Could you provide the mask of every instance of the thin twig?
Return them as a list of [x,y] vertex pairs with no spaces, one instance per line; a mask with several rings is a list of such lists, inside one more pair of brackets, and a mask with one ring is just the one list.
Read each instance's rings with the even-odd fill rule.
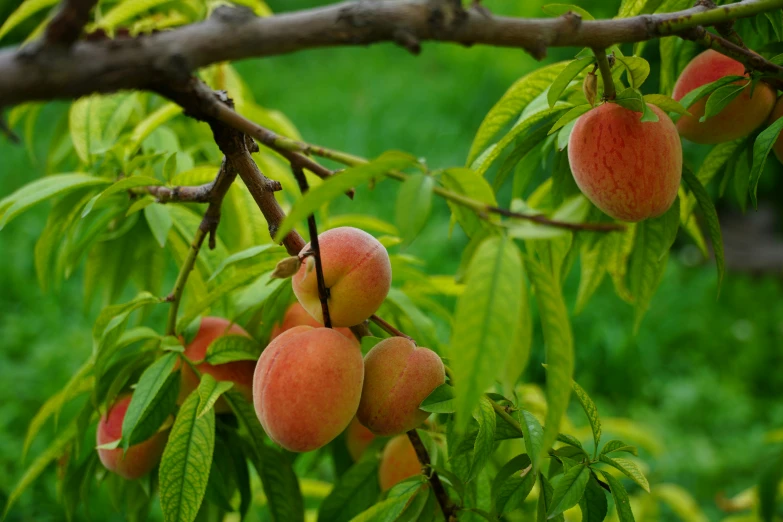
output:
[[616,96],[616,92],[611,72],[611,68],[605,49],[594,48],[593,52],[596,58],[603,82],[603,99],[608,100],[613,100]]
[[[323,268],[316,222],[314,214],[308,215],[308,224],[310,239],[310,249],[315,262],[315,268],[317,280],[317,287],[322,313],[324,326],[328,328],[332,328],[332,324],[328,306],[329,290],[326,285],[323,272]],[[303,195],[310,189],[303,169],[299,166],[292,163],[291,168],[298,183],[302,194]]]
[[487,397],[496,413],[517,432],[520,436],[524,437],[524,431],[518,421],[511,416],[505,408],[493,400],[491,398]]
[[416,430],[414,429],[407,432],[407,435],[417,455],[419,461],[423,468],[428,470],[427,476],[433,491],[444,515],[445,520],[448,522],[451,516],[455,511],[455,507],[443,485],[437,472],[431,467],[431,463],[428,452]]
[[166,331],[166,335],[176,335],[176,324],[178,311],[184,289],[188,278],[195,265],[199,252],[204,241],[208,234],[208,231],[203,220],[197,230],[187,256],[179,270],[172,292],[166,299],[171,305],[168,316]]
[[410,341],[415,342],[413,338],[405,334],[401,331],[380,317],[376,313],[369,317],[371,321],[375,323],[379,326],[385,331],[393,336],[402,337]]
[[181,202],[208,203],[210,200],[210,193],[214,185],[214,181],[200,185],[194,186],[181,186],[169,187],[156,185],[130,188],[130,192],[134,194],[148,194],[154,196],[158,203]]

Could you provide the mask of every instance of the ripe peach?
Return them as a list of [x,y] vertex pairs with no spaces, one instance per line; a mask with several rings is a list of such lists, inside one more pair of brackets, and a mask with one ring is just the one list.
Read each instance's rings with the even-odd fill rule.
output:
[[365,377],[361,400],[357,414],[359,421],[371,431],[378,435],[388,436],[400,434],[418,427],[430,414],[419,409],[421,402],[436,388],[445,382],[445,369],[440,357],[428,348],[418,347],[411,341],[402,337],[392,337],[379,342],[365,355]]
[[[391,282],[391,265],[387,251],[373,236],[361,230],[350,227],[339,227],[325,232],[319,235],[319,243],[325,283],[330,292],[328,303],[332,325],[336,327],[348,327],[359,324],[376,312],[388,293]],[[294,293],[306,311],[323,325],[322,309],[318,293],[315,260],[310,256],[294,276],[292,281]],[[309,244],[302,249],[303,253],[309,250]]]
[[375,439],[375,435],[360,423],[356,417],[354,417],[345,432],[345,442],[349,453],[355,462],[359,460],[364,452],[371,443]]
[[[124,455],[121,447],[114,449],[98,449],[99,459],[107,469],[129,480],[137,479],[145,475],[158,464],[162,456],[168,436],[166,432],[158,432],[148,439],[140,443],[130,446]],[[118,400],[99,421],[96,436],[96,441],[98,446],[119,440],[122,435],[122,424],[131,399],[131,395],[126,395]]]
[[[197,370],[201,373],[207,373],[219,381],[234,381],[234,388],[244,394],[248,400],[252,401],[252,393],[253,375],[256,363],[252,361],[238,361],[215,365],[203,362],[210,344],[221,336],[228,335],[250,336],[243,328],[225,319],[216,317],[204,317],[201,321],[198,332],[189,345],[185,348],[184,355],[196,365]],[[181,403],[199,384],[199,379],[189,365],[183,365],[181,369],[182,379],[179,398]],[[230,407],[221,397],[215,404],[215,412],[220,413],[230,412]]]
[[580,117],[574,127],[568,143],[568,157],[575,181],[585,196],[604,212],[613,218],[632,222],[659,216],[668,210],[676,198],[681,177],[682,163],[682,145],[673,122],[661,109],[652,105],[647,106],[659,117],[659,122],[640,122],[641,114],[612,103],[604,103]]
[[382,490],[386,491],[403,480],[421,473],[422,467],[419,461],[414,448],[410,441],[406,435],[398,435],[390,440],[386,445],[383,452],[379,469],[379,482]]
[[291,451],[302,452],[316,449],[330,442],[346,428],[356,413],[360,399],[364,373],[361,352],[357,346],[332,329],[297,326],[283,333],[268,345],[258,361],[253,380],[253,395],[256,414],[269,437],[281,446]]
[[[779,98],[774,107],[771,115],[769,121],[770,124],[783,116],[783,97]],[[773,150],[776,156],[781,163],[783,163],[783,133],[781,133],[773,146]]]
[[[282,333],[296,326],[305,325],[316,328],[324,326],[309,314],[299,302],[294,302],[288,309],[285,314],[281,324],[277,325],[271,330],[270,341],[274,339]],[[334,329],[353,342],[359,345],[359,342],[349,328],[342,327]]]
[[[677,124],[677,128],[683,137],[696,143],[709,144],[731,141],[747,135],[764,123],[769,115],[775,101],[775,91],[765,83],[757,83],[751,98],[749,85],[739,96],[733,100],[719,113],[702,122],[698,120],[704,115],[707,98],[702,98],[688,109],[691,115],[682,115]],[[733,75],[740,76],[745,74],[745,66],[737,61],[713,50],[707,50],[694,58],[683,70],[674,87],[673,98],[679,101],[690,91],[724,77]]]

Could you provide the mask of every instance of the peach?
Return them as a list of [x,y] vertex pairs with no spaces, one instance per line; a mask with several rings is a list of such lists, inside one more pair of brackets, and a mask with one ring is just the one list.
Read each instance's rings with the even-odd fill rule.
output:
[[422,467],[419,461],[414,448],[410,441],[406,435],[398,435],[390,440],[386,445],[383,452],[379,469],[379,482],[382,490],[386,491],[405,479],[416,475],[422,473]]
[[[319,243],[325,283],[330,293],[328,303],[332,327],[350,327],[361,323],[377,311],[388,293],[391,282],[391,266],[387,250],[373,236],[361,230],[350,227],[339,227],[325,232],[319,235]],[[292,282],[294,292],[298,300],[311,316],[323,324],[322,310],[318,292],[314,257],[309,256],[294,276]],[[303,248],[302,254],[310,250],[309,244]]]
[[682,146],[674,123],[660,108],[647,104],[660,120],[656,122],[640,122],[641,114],[612,103],[604,103],[580,117],[574,126],[568,145],[568,157],[575,181],[584,195],[603,212],[616,219],[633,222],[659,216],[668,210],[677,196],[682,171]]
[[[124,455],[121,447],[114,449],[98,449],[99,459],[106,468],[124,478],[131,480],[140,478],[152,470],[160,462],[167,440],[167,432],[159,432],[144,441],[130,446]],[[103,417],[99,421],[96,436],[96,441],[99,446],[119,440],[122,435],[122,424],[131,399],[131,394],[119,398]]]
[[371,443],[375,439],[375,435],[360,423],[356,417],[354,417],[345,432],[345,441],[348,451],[354,462],[358,461],[364,452]]
[[[783,97],[779,98],[774,107],[768,123],[772,123],[781,117],[783,117]],[[781,133],[773,146],[773,150],[778,160],[783,164],[783,133]]]
[[[324,326],[309,314],[299,302],[294,302],[287,310],[280,325],[277,325],[271,330],[270,341],[274,339],[282,333],[296,326],[305,325],[310,326],[315,328]],[[353,342],[359,345],[359,342],[349,328],[342,327],[334,329]]]
[[[749,86],[736,98],[729,103],[722,111],[702,122],[698,122],[705,112],[707,96],[690,106],[689,111],[692,115],[682,115],[677,124],[678,130],[684,138],[697,143],[712,144],[731,141],[747,135],[764,123],[770,113],[775,102],[775,90],[766,84],[758,83],[755,87],[751,98]],[[674,87],[673,98],[679,101],[688,93],[697,88],[727,76],[741,76],[745,74],[745,66],[737,61],[713,50],[707,50],[694,58],[683,70]]]
[[430,349],[416,346],[412,341],[402,337],[391,337],[376,344],[365,356],[365,377],[361,400],[357,414],[359,421],[372,432],[377,435],[388,436],[400,434],[415,428],[424,422],[430,414],[418,408],[422,401],[436,388],[445,382],[445,369],[440,357]]
[[[184,355],[196,365],[196,369],[201,373],[207,373],[219,381],[232,381],[236,389],[246,396],[247,400],[252,402],[252,393],[253,375],[256,365],[255,361],[238,361],[215,365],[204,362],[208,348],[213,341],[225,335],[235,335],[251,337],[244,329],[226,319],[215,317],[204,317],[201,321],[198,332],[192,341],[185,348]],[[188,364],[181,367],[182,380],[180,390],[179,402],[181,403],[199,385],[199,379]],[[221,397],[215,404],[215,412],[224,413],[231,411],[229,405]]]
[[253,380],[253,395],[255,411],[262,426],[273,441],[291,451],[301,452],[313,450],[323,446],[339,435],[349,424],[356,413],[361,395],[364,372],[361,352],[356,345],[332,329],[297,326],[282,333],[265,348],[257,364]]

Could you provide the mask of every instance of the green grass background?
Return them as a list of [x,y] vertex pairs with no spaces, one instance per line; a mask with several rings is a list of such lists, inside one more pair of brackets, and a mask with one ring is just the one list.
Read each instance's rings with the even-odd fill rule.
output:
[[[769,446],[764,443],[766,432],[783,426],[783,285],[778,274],[755,276],[729,272],[717,299],[717,277],[712,263],[691,263],[692,252],[682,237],[674,252],[664,280],[638,333],[633,334],[631,309],[614,296],[610,285],[605,283],[584,312],[573,319],[577,358],[576,377],[594,398],[602,415],[626,417],[641,424],[666,449],[658,456],[646,454],[651,483],[674,482],[691,491],[712,520],[720,516],[713,499],[719,491],[731,495],[753,485]],[[394,46],[322,50],[240,63],[238,68],[252,87],[257,102],[286,112],[308,141],[371,157],[391,148],[423,156],[432,168],[461,165],[481,118],[515,79],[537,66],[533,59],[517,50],[426,44],[417,58]],[[20,452],[27,424],[45,399],[59,389],[90,352],[90,330],[95,311],[83,313],[80,273],[75,274],[59,291],[43,294],[36,283],[32,251],[48,210],[45,204],[22,216],[0,233],[0,505],[23,471]],[[431,273],[454,273],[465,239],[459,232],[448,238],[448,211],[443,201],[436,201],[433,216],[420,237],[407,250],[423,259]],[[56,501],[54,473],[52,469],[28,491],[10,514],[9,520],[62,520]],[[1,141],[0,146],[0,196],[43,174],[41,164],[23,148]],[[355,202],[339,201],[334,211],[366,212],[393,221],[396,185],[388,180],[373,191],[361,189]],[[542,15],[539,1],[489,2],[493,10],[518,15]],[[86,501],[95,519],[123,519],[111,510],[99,489]],[[529,377],[533,382],[543,382],[541,338],[537,332]],[[582,3],[597,16],[611,17],[619,2],[594,2]],[[38,124],[34,151],[44,151],[49,122],[45,114]],[[270,2],[275,10],[289,10],[318,4],[312,1]],[[569,305],[573,305],[578,277],[574,271],[565,286]],[[32,456],[45,447],[51,428],[33,444]],[[552,50],[549,61],[573,56],[573,50]],[[583,424],[583,418],[574,410],[574,423]],[[692,148],[687,154],[697,156],[704,150]]]

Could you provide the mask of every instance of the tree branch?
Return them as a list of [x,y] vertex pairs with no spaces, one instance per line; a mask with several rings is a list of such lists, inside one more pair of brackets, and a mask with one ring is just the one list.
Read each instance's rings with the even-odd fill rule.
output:
[[26,52],[17,48],[0,52],[0,106],[11,106],[27,101],[75,98],[92,93],[131,89],[149,89],[162,79],[182,81],[199,68],[222,61],[277,55],[321,47],[366,45],[379,42],[407,42],[440,41],[465,45],[482,44],[523,49],[538,59],[543,58],[548,47],[576,47],[607,48],[616,43],[631,43],[679,33],[701,26],[711,26],[781,8],[783,0],[748,0],[711,9],[701,5],[684,11],[619,19],[584,21],[573,15],[542,19],[530,19],[493,16],[480,9],[453,10],[448,17],[441,3],[416,0],[380,0],[372,2],[347,2],[264,18],[255,18],[246,9],[221,7],[206,21],[176,29],[133,38],[76,42],[67,53],[47,46]]
[[379,326],[385,331],[393,336],[402,337],[407,339],[413,342],[415,342],[413,338],[405,334],[401,331],[380,317],[376,314],[373,314],[370,318],[371,321],[375,323]]
[[416,428],[407,432],[407,435],[417,455],[419,461],[423,468],[427,469],[427,476],[435,496],[439,504],[447,522],[451,520],[451,516],[456,510],[443,485],[439,476],[432,467],[428,452],[416,430]]
[[44,40],[46,46],[62,46],[67,47],[72,45],[80,36],[89,19],[90,12],[97,2],[97,0],[63,0],[58,11],[46,28]]
[[[319,299],[321,306],[324,326],[328,328],[332,328],[332,324],[328,306],[329,290],[325,284],[322,261],[319,243],[318,232],[314,214],[308,215],[308,224],[310,239],[310,249],[315,262],[315,267]],[[302,168],[292,163],[291,167],[299,186],[303,196],[309,189],[306,177]]]
[[616,96],[616,92],[612,76],[610,63],[606,53],[605,49],[593,49],[593,52],[596,58],[597,64],[600,71],[603,82],[603,99],[608,100],[613,100]]

